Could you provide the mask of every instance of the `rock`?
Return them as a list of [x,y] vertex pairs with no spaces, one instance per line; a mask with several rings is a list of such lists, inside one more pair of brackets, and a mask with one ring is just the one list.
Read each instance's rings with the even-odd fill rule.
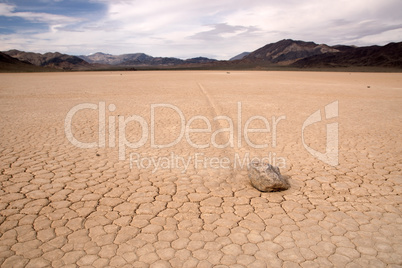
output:
[[290,185],[287,179],[281,175],[279,168],[271,165],[267,163],[262,163],[255,161],[256,162],[251,162],[249,166],[248,175],[250,179],[253,186],[260,191],[265,192],[269,192],[285,190],[289,189]]

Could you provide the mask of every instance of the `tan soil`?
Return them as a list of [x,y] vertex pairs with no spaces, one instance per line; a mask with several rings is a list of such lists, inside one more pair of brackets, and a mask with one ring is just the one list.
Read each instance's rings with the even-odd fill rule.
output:
[[[140,72],[103,72],[0,74],[0,266],[5,267],[69,267],[74,265],[92,267],[219,267],[298,267],[377,267],[402,265],[402,186],[402,74],[384,73],[366,73],[199,71],[146,71]],[[205,120],[194,120],[189,128],[207,128],[206,120],[211,124],[211,133],[189,133],[189,139],[196,144],[210,147],[195,149],[184,136],[177,144],[169,148],[154,148],[151,144],[151,104],[172,104],[181,111],[187,124],[193,116],[205,116]],[[66,115],[76,104],[91,103],[101,107],[103,101],[106,105],[105,148],[77,148],[67,140],[64,127]],[[235,161],[237,156],[242,159],[247,154],[251,157],[269,157],[281,166],[281,173],[289,178],[291,189],[282,192],[262,193],[252,187],[247,177],[247,169]],[[318,109],[324,121],[308,126],[304,132],[306,144],[317,151],[325,152],[326,124],[337,122],[339,127],[339,166],[329,166],[311,155],[303,146],[301,134],[303,122]],[[167,107],[156,107],[155,112],[155,144],[166,144],[175,140],[180,134],[181,118],[177,112]],[[137,149],[127,148],[119,161],[119,152],[122,148],[119,126],[131,115],[141,116],[149,129],[145,144]],[[98,111],[87,109],[76,113],[72,120],[72,133],[77,140],[88,143],[98,141]],[[255,144],[269,144],[265,149],[253,148],[238,132],[238,107],[241,101],[241,126],[244,131],[246,121],[253,115],[267,118],[270,128],[269,133],[248,133],[249,140]],[[211,141],[214,131],[230,127],[227,119],[218,116],[227,116],[233,120],[233,147],[216,148]],[[129,122],[125,129],[125,138],[132,143],[139,141],[143,130],[138,122]],[[139,168],[130,158],[165,160],[163,168]],[[339,117],[325,120],[324,106],[335,101],[339,102]],[[223,131],[213,137],[215,142],[221,145],[229,142],[230,132]],[[171,165],[170,157],[190,159],[189,167]],[[253,120],[249,128],[264,128],[263,120]],[[287,117],[277,123],[275,133],[272,123],[281,116]],[[114,121],[116,126],[109,131],[109,123]],[[115,105],[114,112],[107,109],[111,103]],[[225,161],[221,169],[217,161]],[[276,133],[276,147],[272,143]],[[200,158],[195,167],[196,154]]]

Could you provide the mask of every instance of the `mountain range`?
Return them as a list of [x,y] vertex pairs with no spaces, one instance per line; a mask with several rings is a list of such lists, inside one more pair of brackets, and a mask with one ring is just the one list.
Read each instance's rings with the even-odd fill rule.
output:
[[0,72],[16,72],[20,71],[33,72],[45,71],[49,71],[53,70],[53,69],[36,66],[28,62],[22,61],[19,60],[4,53],[0,52]]
[[228,61],[220,61],[203,57],[192,58],[184,60],[172,57],[155,57],[142,53],[137,53],[117,55],[106,54],[101,52],[89,55],[74,56],[55,52],[49,52],[44,54],[14,50],[5,51],[0,54],[0,71],[8,70],[33,71],[37,67],[66,70],[104,70],[108,69],[125,70],[134,70],[139,68],[170,69],[180,68],[189,69],[193,68],[202,69],[221,69],[225,68],[232,69],[279,68],[305,69],[326,68],[373,67],[390,68],[398,70],[402,68],[402,42],[389,44],[384,46],[373,46],[361,47],[340,45],[334,46],[323,44],[317,44],[313,42],[297,41],[289,39],[285,39],[274,43],[268,44],[250,53],[244,52],[232,58]]
[[36,66],[67,70],[83,70],[92,68],[91,64],[80,58],[75,56],[71,56],[66,54],[62,54],[57,52],[53,53],[49,52],[44,54],[30,52],[26,52],[17,50],[11,50],[4,52],[6,54],[21,61],[27,62],[32,64]]
[[116,55],[106,54],[101,52],[97,52],[97,53],[86,56],[77,56],[80,58],[90,63],[107,64],[113,65],[132,66],[171,66],[185,64],[198,64],[203,63],[214,62],[218,60],[201,57],[193,58],[184,60],[172,57],[153,57],[143,53],[125,54],[120,55]]

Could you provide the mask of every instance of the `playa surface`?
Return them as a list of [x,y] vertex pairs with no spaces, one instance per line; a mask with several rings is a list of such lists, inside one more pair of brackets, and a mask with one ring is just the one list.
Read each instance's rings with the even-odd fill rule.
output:
[[[0,266],[7,267],[269,267],[400,267],[402,263],[402,74],[382,73],[367,73],[199,71],[146,71],[140,72],[103,72],[0,74]],[[263,159],[280,167],[281,173],[289,179],[292,188],[282,192],[262,193],[252,187],[247,176],[247,160]],[[329,163],[324,157],[327,147],[332,149]]]

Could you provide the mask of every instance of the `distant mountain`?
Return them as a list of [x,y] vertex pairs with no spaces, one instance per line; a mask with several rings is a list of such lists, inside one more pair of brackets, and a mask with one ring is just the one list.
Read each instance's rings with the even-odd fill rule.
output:
[[153,57],[143,53],[139,53],[116,55],[106,54],[100,52],[86,56],[77,56],[90,63],[107,64],[113,65],[130,66],[172,66],[186,64],[196,64],[207,63],[216,61],[215,59],[211,59],[203,57],[192,58],[190,59],[184,60],[172,57]]
[[135,61],[138,62],[145,62],[151,60],[153,57],[147,55],[143,53],[135,53],[129,54],[115,55],[107,54],[100,52],[99,52],[86,56],[82,55],[78,56],[80,58],[90,63],[104,64],[115,65],[119,65],[125,62]]
[[280,65],[288,65],[301,59],[316,55],[332,52],[332,53],[339,52],[339,50],[331,47],[324,44],[317,44],[313,42],[296,41],[290,39],[286,39],[275,43],[268,44],[256,50],[243,58],[242,61],[254,63],[260,63]]
[[340,45],[336,45],[334,46],[330,46],[333,48],[339,50],[339,52],[343,52],[352,50],[358,47],[354,46]]
[[54,68],[58,69],[69,70],[78,70],[89,69],[92,67],[89,63],[78,57],[65,54],[62,54],[57,52],[53,53],[49,52],[44,54],[30,52],[26,52],[17,50],[11,50],[3,52],[6,54],[21,61],[25,61],[37,66]]
[[250,52],[243,52],[229,59],[229,61],[240,60],[244,58],[246,56],[250,54]]
[[402,69],[402,42],[389,44],[384,46],[375,46],[361,47],[341,45],[331,46],[324,44],[317,44],[313,42],[298,41],[286,39],[277,42],[268,44],[250,53],[244,52],[227,61],[220,61],[203,57],[198,57],[184,60],[172,57],[155,57],[142,53],[136,53],[117,55],[106,54],[101,52],[86,56],[72,56],[56,52],[43,54],[16,50],[10,50],[0,54],[0,71],[28,71],[40,67],[53,68],[67,70],[135,70],[139,67],[162,69],[241,69],[274,68],[325,68],[372,67]]
[[183,62],[186,64],[199,64],[206,63],[217,62],[217,60],[216,59],[212,59],[204,57],[198,57],[194,58],[187,59]]
[[21,61],[8,55],[4,53],[0,52],[0,71],[8,71],[27,72],[46,71],[50,71],[50,69],[39,67],[32,64],[28,62]]
[[88,62],[88,63],[92,63],[96,62],[102,64],[113,64],[113,60],[114,62],[116,60],[113,55],[107,54],[100,52],[98,52],[93,54],[85,56],[83,55],[77,56],[80,58]]
[[341,46],[336,46],[340,52],[336,53],[329,53],[308,57],[300,60],[292,64],[292,66],[303,68],[335,67],[349,67],[353,66],[366,67],[385,67],[402,68],[402,42],[397,43],[393,43],[383,46],[353,47]]
[[137,56],[125,61],[121,62],[120,65],[129,66],[169,66],[178,65],[183,63],[183,61],[177,58],[169,57],[154,57],[144,54],[139,55],[141,56]]

